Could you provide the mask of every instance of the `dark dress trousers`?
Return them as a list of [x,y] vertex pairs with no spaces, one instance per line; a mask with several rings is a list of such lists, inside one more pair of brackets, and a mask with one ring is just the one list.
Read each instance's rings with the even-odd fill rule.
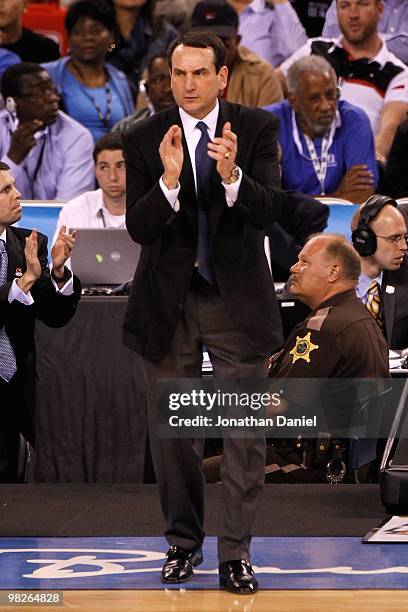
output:
[[[229,332],[246,346],[245,372],[235,355],[228,354],[216,377],[256,377],[262,368],[266,377],[265,358],[282,344],[281,324],[272,279],[264,251],[264,230],[283,215],[284,199],[280,188],[276,145],[277,121],[270,113],[221,101],[215,135],[220,136],[224,123],[229,121],[238,141],[237,163],[243,174],[237,200],[232,208],[227,206],[224,187],[213,163],[209,186],[210,198],[208,216],[211,253],[217,288],[209,298],[200,298],[210,328],[223,328],[230,320],[232,329],[226,330],[225,343]],[[124,324],[124,344],[144,356],[146,364],[157,364],[159,371],[169,355],[179,354],[180,329],[194,311],[195,296],[190,292],[197,253],[197,203],[192,166],[183,134],[184,161],[180,179],[179,212],[174,212],[160,188],[159,180],[163,172],[158,146],[172,124],[182,125],[177,107],[172,107],[136,124],[123,137],[127,174],[127,227],[133,239],[142,244],[141,258],[134,277]],[[155,433],[154,401],[150,401],[148,407],[152,451],[166,525],[166,535],[168,542],[192,551],[201,545],[203,537],[203,477],[201,469],[203,440],[162,440]],[[219,562],[249,557],[250,532],[264,479],[264,441],[259,439],[225,439],[223,463],[223,507],[219,537]],[[186,376],[186,370],[173,370],[171,376]],[[258,370],[247,368],[251,362],[258,365]],[[201,375],[201,368],[188,376]]]
[[0,479],[13,480],[14,468],[9,467],[14,463],[15,457],[10,456],[10,449],[18,447],[18,438],[20,431],[34,447],[35,443],[34,412],[35,398],[36,361],[34,331],[36,318],[51,327],[60,327],[66,324],[74,314],[81,290],[79,280],[74,276],[74,292],[70,297],[58,294],[51,282],[47,259],[47,237],[38,233],[38,256],[42,270],[41,276],[34,284],[31,290],[34,304],[27,306],[15,300],[10,304],[7,300],[12,281],[26,271],[26,266],[24,254],[25,240],[32,231],[10,227],[7,230],[6,247],[8,259],[8,282],[0,288],[0,327],[4,325],[16,355],[17,371],[10,383],[0,381],[1,426],[0,439]]

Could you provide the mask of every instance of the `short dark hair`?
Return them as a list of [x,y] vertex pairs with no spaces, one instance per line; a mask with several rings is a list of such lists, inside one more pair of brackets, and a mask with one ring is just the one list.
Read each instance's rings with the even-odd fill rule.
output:
[[113,31],[115,22],[115,15],[112,6],[104,0],[78,0],[70,5],[65,16],[64,23],[66,31],[70,34],[80,18],[89,18],[101,23],[111,32]]
[[10,168],[7,163],[0,161],[0,171],[8,171]]
[[93,159],[96,164],[98,156],[103,150],[123,150],[123,145],[122,141],[121,132],[115,132],[111,132],[105,135],[96,142],[93,151]]
[[212,32],[201,31],[197,30],[180,35],[171,42],[168,48],[167,55],[169,63],[170,69],[172,68],[172,63],[171,59],[174,51],[177,46],[182,45],[195,48],[210,48],[213,50],[215,57],[215,66],[217,74],[223,65],[225,65],[227,50],[221,38]]
[[358,255],[354,248],[344,236],[340,234],[322,234],[330,237],[332,239],[326,245],[325,252],[321,255],[326,256],[330,259],[340,259],[342,266],[343,277],[347,280],[352,282],[357,285],[361,271],[361,263]]
[[47,71],[41,65],[29,62],[21,62],[11,66],[4,71],[1,80],[1,93],[5,101],[7,97],[20,96],[21,80],[22,77],[28,74],[34,74]]
[[166,52],[162,52],[164,53],[158,53],[151,56],[148,61],[147,68],[147,72],[149,73],[152,68],[154,62],[159,59],[163,59],[168,60],[168,57]]

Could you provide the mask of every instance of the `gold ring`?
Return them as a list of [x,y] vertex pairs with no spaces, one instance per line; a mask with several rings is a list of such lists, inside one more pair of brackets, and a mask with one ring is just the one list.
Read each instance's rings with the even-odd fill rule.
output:
[[230,151],[226,152],[228,153],[225,153],[224,157],[225,159],[229,159],[231,155]]

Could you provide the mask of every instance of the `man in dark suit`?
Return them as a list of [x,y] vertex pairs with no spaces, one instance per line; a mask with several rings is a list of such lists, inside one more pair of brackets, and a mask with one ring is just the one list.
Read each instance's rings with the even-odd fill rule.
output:
[[356,290],[357,295],[371,312],[383,330],[390,348],[398,350],[408,347],[408,272],[407,249],[407,231],[403,207],[397,208],[397,202],[388,196],[374,195],[369,198],[354,216],[352,222],[352,236],[353,244],[360,256],[362,272]]
[[[225,48],[219,38],[211,33],[194,32],[181,36],[171,44],[168,52],[173,94],[177,105],[137,124],[124,137],[124,155],[127,165],[127,227],[134,240],[142,244],[141,259],[135,274],[124,324],[124,343],[143,356],[148,396],[149,430],[152,453],[166,525],[165,534],[170,546],[162,573],[163,583],[183,582],[193,575],[193,567],[202,561],[204,502],[204,480],[201,467],[204,439],[164,439],[157,436],[156,384],[157,378],[188,378],[201,376],[202,346],[207,345],[216,378],[261,378],[267,376],[267,355],[282,344],[281,327],[272,281],[263,247],[264,229],[280,218],[283,209],[280,189],[276,141],[277,121],[271,114],[218,100],[218,95],[226,88],[228,71],[225,65]],[[249,550],[253,523],[263,485],[265,444],[262,438],[243,439],[225,438],[222,468],[223,488],[218,545],[220,584],[232,592],[253,593],[258,589],[251,565]]]
[[0,408],[0,482],[16,482],[17,474],[20,433],[34,446],[35,354],[34,332],[35,318],[40,319],[53,328],[64,325],[73,315],[80,296],[80,283],[64,265],[72,250],[75,240],[75,234],[66,233],[63,225],[52,250],[52,270],[50,275],[47,260],[47,238],[35,231],[10,227],[21,218],[20,194],[16,189],[7,164],[0,162]]

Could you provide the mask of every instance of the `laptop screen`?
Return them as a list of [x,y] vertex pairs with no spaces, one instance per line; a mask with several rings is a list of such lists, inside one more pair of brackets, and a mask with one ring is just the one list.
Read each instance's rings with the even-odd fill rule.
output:
[[96,229],[78,229],[75,247],[71,256],[71,265],[73,271],[80,279],[83,286],[93,286],[97,285],[106,286],[119,285],[132,279],[140,257],[141,246],[132,240],[126,229],[100,228]]

